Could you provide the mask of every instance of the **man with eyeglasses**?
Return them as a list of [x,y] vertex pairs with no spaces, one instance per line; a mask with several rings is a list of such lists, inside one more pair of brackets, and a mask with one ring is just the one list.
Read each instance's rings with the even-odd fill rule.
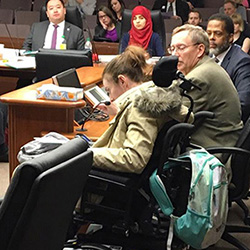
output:
[[226,70],[234,84],[235,87],[238,93],[241,104],[242,114],[242,119],[245,123],[250,114],[250,56],[243,51],[237,44],[233,44],[234,26],[232,19],[226,15],[222,14],[213,14],[209,19],[207,27],[207,32],[209,37],[210,45],[210,53],[217,58],[218,64],[222,66]]
[[[232,82],[225,71],[214,61],[214,59],[209,57],[209,39],[207,34],[201,27],[188,24],[173,29],[171,45],[168,52],[178,57],[178,62],[177,69],[183,73],[187,79],[190,79],[197,86],[202,89],[193,88],[187,93],[194,99],[194,113],[201,111],[210,111],[214,113],[215,117],[212,119],[207,119],[192,137],[192,142],[204,147],[213,146],[234,146],[237,140],[242,127],[240,105],[238,94],[234,87]],[[187,106],[190,106],[190,102],[186,98],[183,103]]]

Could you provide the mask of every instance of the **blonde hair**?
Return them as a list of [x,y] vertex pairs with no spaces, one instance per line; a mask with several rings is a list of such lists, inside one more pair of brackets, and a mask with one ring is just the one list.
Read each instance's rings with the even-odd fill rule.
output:
[[116,57],[108,63],[103,72],[103,77],[107,74],[111,76],[112,80],[116,83],[118,83],[118,75],[123,74],[130,78],[133,82],[139,83],[143,82],[145,79],[145,75],[148,70],[149,66],[146,61],[146,56],[147,52],[142,48],[135,46],[128,46],[124,52],[120,55]]
[[238,13],[234,13],[231,17],[233,21],[234,24],[239,24],[240,28],[241,33],[244,29],[244,25],[243,20],[240,14]]
[[196,44],[203,44],[205,47],[205,54],[208,55],[209,53],[209,38],[205,30],[204,30],[199,26],[195,26],[190,24],[186,24],[175,28],[172,33],[172,37],[173,36],[178,33],[184,31],[188,31],[188,35],[190,36],[193,43]]

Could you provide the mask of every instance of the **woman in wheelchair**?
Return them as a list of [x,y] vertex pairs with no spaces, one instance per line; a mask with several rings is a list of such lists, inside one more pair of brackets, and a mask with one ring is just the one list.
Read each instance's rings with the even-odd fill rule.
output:
[[[112,60],[105,68],[103,74],[103,84],[110,97],[111,105],[107,106],[100,106],[100,108],[110,114],[115,114],[114,119],[110,122],[110,126],[107,130],[92,147],[94,154],[94,167],[108,170],[140,174],[148,162],[152,153],[157,134],[165,123],[173,119],[180,121],[184,121],[188,110],[181,102],[181,97],[178,87],[169,86],[168,88],[162,88],[158,87],[151,81],[143,83],[144,74],[147,64],[145,60],[145,50],[135,46],[129,46],[122,54]],[[192,122],[192,115],[188,122]]]
[[132,12],[131,24],[131,28],[129,32],[123,35],[121,43],[122,43],[122,52],[125,50],[128,45],[135,45],[144,48],[148,52],[150,56],[161,56],[165,55],[165,52],[162,46],[162,42],[160,37],[157,33],[153,32],[153,28],[151,16],[150,11],[145,7],[140,5],[135,7]]

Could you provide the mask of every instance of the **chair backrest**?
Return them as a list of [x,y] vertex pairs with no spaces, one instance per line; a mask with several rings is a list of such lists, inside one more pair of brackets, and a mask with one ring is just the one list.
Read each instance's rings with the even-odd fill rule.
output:
[[[153,31],[159,34],[160,37],[162,41],[162,44],[164,51],[166,47],[166,38],[164,22],[161,14],[160,10],[153,10],[151,11],[151,15],[153,26]],[[123,13],[123,16],[121,30],[121,37],[131,29],[131,24],[132,10],[125,9]],[[119,51],[121,54],[121,43],[120,41],[119,47]]]
[[[30,32],[30,27],[29,25],[19,24],[0,24],[0,37],[3,38],[3,40],[2,44],[3,43],[4,43],[6,48],[17,48],[21,49],[24,40],[28,35]],[[4,38],[8,38],[6,39],[4,39]],[[7,29],[6,27],[7,25]]]
[[41,81],[61,72],[71,68],[77,68],[85,66],[91,66],[93,65],[92,60],[92,53],[88,50],[79,51],[71,50],[56,50],[40,49],[38,53],[35,55],[36,65],[36,73],[37,81]]
[[[243,198],[247,195],[249,189],[250,179],[250,155],[248,154],[241,154],[233,156],[232,155],[231,164],[232,174],[232,178],[231,183],[232,183],[234,187],[230,189],[230,198],[234,200],[237,200]],[[244,126],[244,127],[236,144],[235,147],[242,149],[244,149],[250,151],[250,117],[249,117]]]
[[0,9],[0,23],[11,24],[13,23],[14,13],[12,9]]
[[0,7],[3,9],[7,9],[18,10],[16,9],[23,10],[31,10],[32,2],[32,0],[1,0],[0,3],[1,1]]
[[224,0],[204,0],[204,8],[218,8],[222,6],[223,6],[224,2]]
[[213,8],[196,8],[200,13],[202,17],[203,22],[204,21],[208,21],[209,17],[219,12],[219,8],[211,7]]
[[[66,8],[66,12],[65,21],[66,21],[77,26],[82,29],[83,28],[83,24],[81,16],[79,9],[75,6],[67,6]],[[40,11],[40,21],[44,21],[49,19],[48,18],[46,14],[46,6],[42,6],[41,10]]]
[[39,11],[29,11],[21,10],[17,10],[16,12],[15,10],[15,14],[14,23],[17,24],[26,24],[31,26],[33,23],[38,22],[39,22],[40,15]]
[[165,32],[168,33],[172,33],[173,29],[177,27],[182,25],[182,23],[181,19],[164,19]]
[[35,249],[39,250],[50,249],[62,249],[68,227],[71,220],[73,211],[76,203],[81,194],[90,169],[92,164],[92,151],[85,152],[88,147],[84,140],[78,138],[70,141],[56,149],[38,158],[33,159],[23,163],[18,167],[12,179],[0,208],[0,228],[1,250],[28,250]]

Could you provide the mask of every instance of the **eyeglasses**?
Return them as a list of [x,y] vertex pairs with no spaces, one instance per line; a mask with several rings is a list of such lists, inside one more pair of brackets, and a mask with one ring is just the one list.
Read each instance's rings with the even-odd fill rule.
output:
[[180,52],[180,53],[182,52],[189,47],[198,45],[200,43],[194,43],[196,44],[186,45],[183,44],[175,46],[171,46],[168,48],[168,52],[169,54],[173,54],[175,52]]
[[108,16],[106,15],[101,15],[103,16],[99,16],[99,19],[106,18]]

